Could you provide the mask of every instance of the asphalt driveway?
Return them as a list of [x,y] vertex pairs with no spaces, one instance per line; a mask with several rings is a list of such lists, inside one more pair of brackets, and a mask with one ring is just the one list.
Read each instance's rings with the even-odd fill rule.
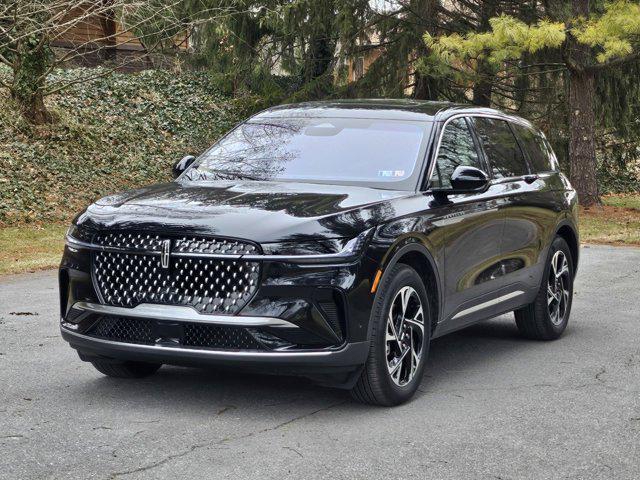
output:
[[500,317],[435,341],[421,391],[411,403],[392,409],[367,407],[352,402],[345,392],[317,387],[301,379],[243,375],[164,366],[156,376],[142,380],[128,381],[105,378],[78,357],[59,337],[56,277],[54,272],[0,278],[0,479],[50,478],[147,479],[166,478],[290,478],[373,479],[427,478],[640,479],[640,249],[592,246],[584,249],[572,316],[566,335],[557,342],[543,343],[520,339],[511,316]]

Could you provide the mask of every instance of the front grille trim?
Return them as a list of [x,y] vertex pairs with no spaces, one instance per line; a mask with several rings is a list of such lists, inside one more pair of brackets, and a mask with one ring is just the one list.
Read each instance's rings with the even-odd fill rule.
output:
[[[243,240],[235,240],[200,237],[166,237],[148,233],[125,233],[117,231],[112,233],[104,232],[95,235],[93,241],[97,240],[102,248],[91,253],[93,283],[102,303],[106,305],[131,308],[144,303],[190,307],[205,315],[235,315],[251,300],[257,291],[261,273],[261,262],[242,260],[238,248],[248,252],[257,252],[259,247]],[[172,242],[169,269],[163,269],[160,260],[162,251],[158,250],[166,239]],[[212,245],[229,253],[212,253]],[[109,235],[113,235],[118,241],[109,240]],[[125,243],[130,239],[134,239],[131,244]],[[143,236],[143,244],[137,237]]]
[[299,326],[281,318],[274,317],[252,316],[204,315],[199,313],[190,307],[152,304],[141,304],[132,308],[119,307],[89,302],[81,301],[73,304],[71,311],[77,311],[82,314],[121,316],[133,318],[146,318],[163,321],[172,321],[246,327],[276,327],[299,328]]
[[160,255],[162,250],[162,241],[171,239],[172,245],[172,255],[205,255],[215,257],[240,257],[244,255],[261,255],[261,247],[256,243],[248,240],[219,236],[211,236],[195,234],[185,235],[171,233],[163,234],[152,232],[120,230],[98,231],[91,238],[91,245],[105,251],[133,252]]

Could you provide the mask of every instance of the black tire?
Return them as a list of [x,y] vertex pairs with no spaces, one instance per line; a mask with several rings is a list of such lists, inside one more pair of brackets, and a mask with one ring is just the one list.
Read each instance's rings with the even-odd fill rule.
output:
[[129,361],[121,363],[117,363],[99,360],[93,360],[91,363],[98,371],[107,376],[118,378],[143,378],[154,374],[163,365],[151,363]]
[[[537,296],[532,303],[514,312],[517,326],[521,334],[528,338],[536,340],[553,340],[559,338],[567,327],[571,309],[573,294],[574,264],[569,246],[563,238],[556,236],[549,250],[541,283]],[[552,321],[552,316],[549,311],[547,290],[549,285],[553,259],[557,252],[561,252],[567,260],[569,271],[565,281],[569,293],[561,320],[559,314],[556,321]]]
[[[359,402],[367,404],[382,406],[394,406],[407,401],[414,395],[421,382],[429,349],[431,326],[431,313],[427,293],[423,282],[417,272],[412,268],[404,264],[397,264],[384,277],[377,291],[371,315],[372,329],[371,333],[369,354],[360,377],[351,392],[352,397]],[[422,305],[424,329],[421,343],[421,353],[412,377],[403,385],[396,384],[392,379],[389,369],[387,343],[387,319],[394,300],[404,287],[411,287],[418,296]],[[414,330],[411,331],[411,340],[413,345]]]

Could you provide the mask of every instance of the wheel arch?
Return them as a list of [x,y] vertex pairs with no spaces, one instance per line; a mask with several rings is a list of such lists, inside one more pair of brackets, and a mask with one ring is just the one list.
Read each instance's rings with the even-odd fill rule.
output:
[[437,266],[432,254],[426,246],[416,238],[405,238],[399,245],[395,245],[390,248],[381,263],[380,268],[382,272],[382,279],[396,264],[401,263],[407,265],[416,270],[423,280],[428,297],[430,309],[432,313],[431,332],[432,334],[441,317],[442,305],[442,292],[439,274]]
[[579,238],[576,230],[572,224],[567,221],[563,221],[556,227],[556,236],[559,236],[565,240],[569,247],[572,258],[574,270],[574,278],[577,273],[579,260]]

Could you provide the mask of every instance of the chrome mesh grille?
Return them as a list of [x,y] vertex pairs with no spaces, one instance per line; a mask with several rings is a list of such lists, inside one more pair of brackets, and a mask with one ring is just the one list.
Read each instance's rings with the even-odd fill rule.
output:
[[[257,246],[251,243],[228,239],[180,236],[173,239],[173,252],[188,253],[204,253],[228,255],[259,254]],[[133,251],[148,252],[161,252],[162,244],[165,239],[158,235],[147,233],[115,232],[113,233],[99,233],[95,235],[93,243],[102,246],[111,247]]]
[[143,303],[189,306],[204,314],[234,314],[245,306],[257,288],[260,271],[260,263],[233,259],[189,257],[189,253],[211,253],[232,255],[246,252],[257,253],[257,247],[251,244],[236,241],[183,237],[172,239],[171,254],[179,252],[184,256],[170,256],[169,268],[162,268],[159,253],[166,238],[148,234],[113,233],[96,235],[93,242],[105,246],[129,250],[127,252],[111,251],[95,251],[93,257],[95,284],[107,305],[130,307]]
[[177,239],[175,243],[174,251],[182,253],[203,253],[229,255],[254,254],[259,253],[257,247],[252,244],[233,240],[223,239],[189,238],[183,237]]
[[90,335],[111,340],[140,344],[146,344],[150,345],[155,343],[154,326],[154,321],[147,319],[133,319],[118,317],[104,316],[91,328]]
[[93,243],[101,246],[118,248],[136,251],[160,252],[162,248],[162,240],[159,235],[137,233],[121,232],[113,233],[99,233],[94,236]]
[[218,326],[199,324],[186,324],[184,327],[184,336],[181,344],[188,346],[225,349],[242,349],[255,350],[264,348],[260,344],[245,328]]
[[[186,347],[195,347],[228,350],[263,350],[264,348],[246,328],[238,327],[188,323],[182,323],[180,327],[180,332],[177,339],[178,345]],[[152,345],[163,339],[163,323],[155,320],[112,316],[101,316],[86,334],[91,336],[118,342]],[[171,330],[175,334],[176,330]]]

